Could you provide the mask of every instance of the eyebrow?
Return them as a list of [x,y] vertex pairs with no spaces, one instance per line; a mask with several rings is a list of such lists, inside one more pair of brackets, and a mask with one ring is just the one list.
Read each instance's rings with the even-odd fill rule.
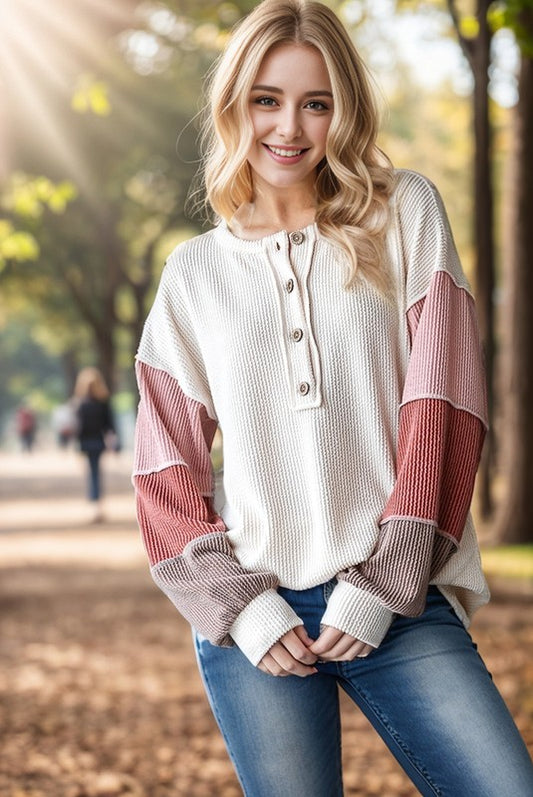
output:
[[[252,91],[258,90],[272,92],[270,93],[284,94],[284,91],[280,88],[272,86],[260,84],[252,86]],[[328,90],[312,90],[314,91],[305,92],[303,96],[307,97],[322,96],[327,96],[333,98],[332,92]]]

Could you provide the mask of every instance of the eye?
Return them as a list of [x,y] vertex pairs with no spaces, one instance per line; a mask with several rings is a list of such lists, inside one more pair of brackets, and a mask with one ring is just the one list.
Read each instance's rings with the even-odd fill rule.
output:
[[328,111],[329,107],[324,103],[318,100],[313,100],[308,102],[305,107],[311,110],[316,111]]
[[273,107],[277,104],[275,99],[271,97],[266,96],[262,96],[257,98],[253,100],[253,103],[267,107]]

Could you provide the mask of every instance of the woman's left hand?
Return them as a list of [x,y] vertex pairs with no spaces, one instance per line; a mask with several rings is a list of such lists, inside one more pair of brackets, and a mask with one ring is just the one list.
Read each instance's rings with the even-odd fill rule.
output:
[[313,644],[309,646],[309,650],[317,656],[319,660],[326,661],[351,661],[358,657],[365,657],[375,649],[371,646],[333,627],[326,626],[318,638]]

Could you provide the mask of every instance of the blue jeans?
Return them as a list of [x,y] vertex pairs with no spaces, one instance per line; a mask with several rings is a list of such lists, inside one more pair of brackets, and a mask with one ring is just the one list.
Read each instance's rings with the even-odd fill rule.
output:
[[[195,633],[197,658],[209,699],[246,797],[339,797],[343,796],[338,686],[342,687],[367,717],[422,795],[454,797],[533,797],[533,766],[525,745],[472,640],[446,600],[433,586],[429,591],[425,613],[417,618],[397,617],[380,647],[367,657],[348,662],[317,663],[318,673],[307,677],[272,677],[254,667],[237,647],[221,649]],[[334,582],[302,591],[278,590],[303,620],[310,637],[318,637],[319,625]]]
[[96,449],[94,450],[89,450],[85,452],[88,460],[89,468],[88,497],[90,501],[98,501],[101,496],[100,460],[103,449]]

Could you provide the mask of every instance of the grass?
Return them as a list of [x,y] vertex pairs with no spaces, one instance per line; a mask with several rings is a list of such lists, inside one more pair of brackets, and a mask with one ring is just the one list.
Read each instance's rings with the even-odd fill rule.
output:
[[486,574],[511,578],[533,580],[533,545],[518,545],[514,546],[504,546],[492,548],[483,548],[481,552],[483,567]]

